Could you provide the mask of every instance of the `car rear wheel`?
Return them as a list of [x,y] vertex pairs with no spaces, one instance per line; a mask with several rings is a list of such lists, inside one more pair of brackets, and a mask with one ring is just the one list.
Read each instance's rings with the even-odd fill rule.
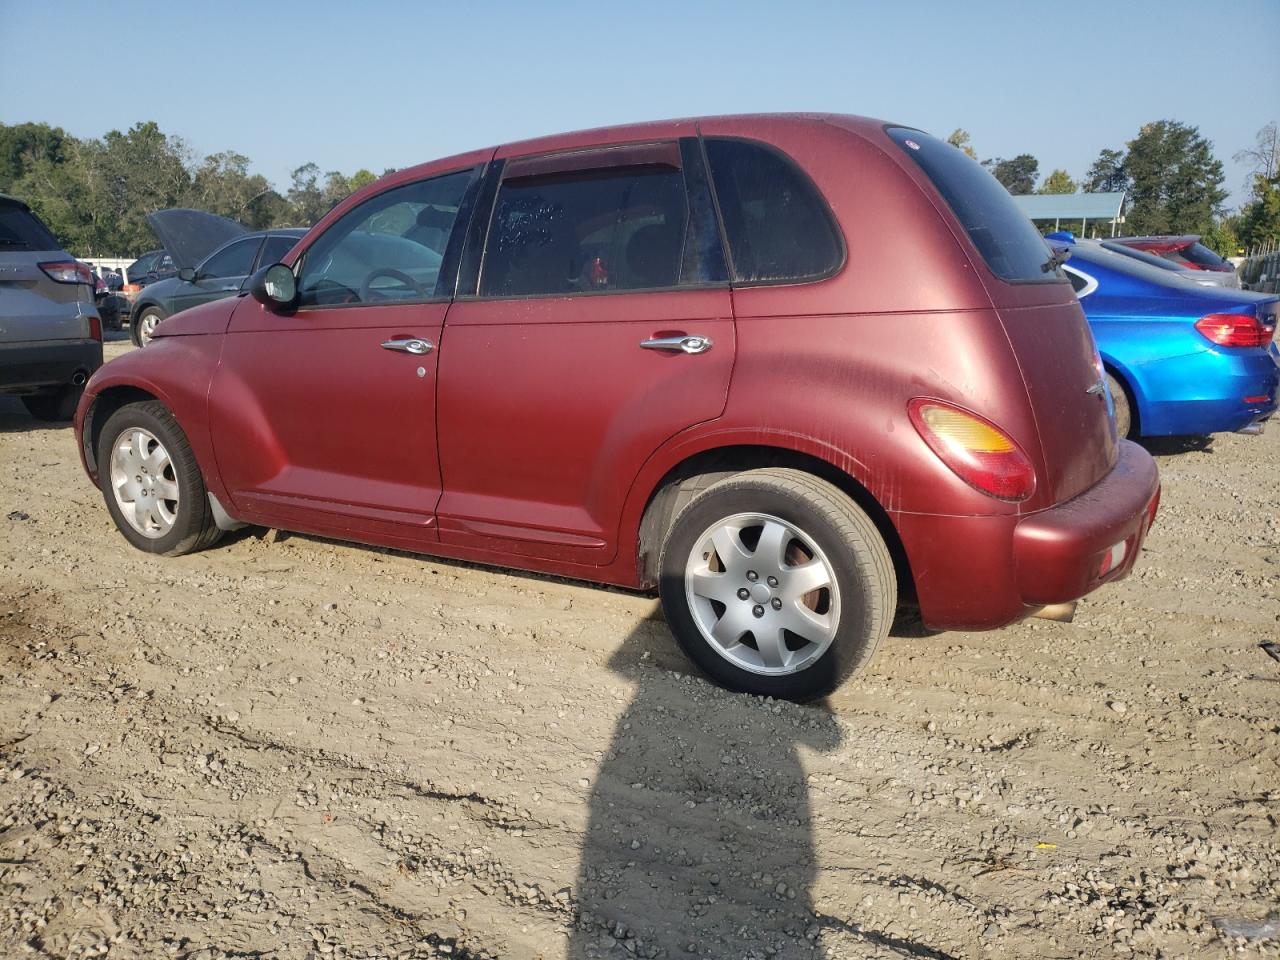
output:
[[1107,385],[1112,397],[1117,431],[1117,436],[1122,439],[1132,439],[1135,432],[1131,404],[1125,387],[1118,379],[1108,372],[1106,376]]
[[896,604],[896,581],[890,553],[871,519],[837,487],[800,470],[768,469],[744,472],[718,482],[699,494],[676,516],[662,550],[659,585],[665,614],[678,642],[694,662],[719,683],[736,691],[804,701],[824,694],[869,661],[889,631]]
[[53,392],[25,396],[21,398],[26,409],[34,418],[48,422],[65,422],[73,418],[83,390],[83,386],[67,386]]
[[145,347],[151,340],[158,325],[165,317],[162,311],[155,307],[147,307],[139,315],[132,325],[131,336],[136,346]]
[[126,405],[112,414],[103,427],[97,454],[99,484],[111,516],[124,537],[139,550],[173,557],[203,549],[215,543],[222,533],[215,524],[200,470],[183,431],[166,407],[156,400]]

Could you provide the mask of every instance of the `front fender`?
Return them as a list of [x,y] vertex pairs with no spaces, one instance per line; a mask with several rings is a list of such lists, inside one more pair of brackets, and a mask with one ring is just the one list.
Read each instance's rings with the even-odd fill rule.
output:
[[134,350],[104,364],[88,381],[73,421],[81,461],[87,475],[96,484],[98,478],[93,441],[101,422],[98,418],[103,409],[114,410],[119,404],[144,394],[164,403],[185,433],[202,473],[207,489],[221,499],[226,498],[213,452],[207,417],[209,388],[220,358],[222,338],[218,336],[184,336],[156,340],[144,350]]

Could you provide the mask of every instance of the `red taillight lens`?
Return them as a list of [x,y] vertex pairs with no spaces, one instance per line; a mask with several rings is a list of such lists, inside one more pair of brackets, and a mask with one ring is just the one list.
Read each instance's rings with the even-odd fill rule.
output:
[[94,279],[93,274],[87,266],[76,261],[56,261],[38,263],[39,268],[48,276],[55,281],[60,283],[75,284],[84,283],[92,286]]
[[916,430],[936,455],[964,481],[984,494],[1007,501],[1023,501],[1032,495],[1036,483],[1034,470],[1028,458],[1013,440],[987,420],[953,405],[937,400],[918,398],[909,402],[908,411]]
[[101,321],[99,317],[95,315],[89,317],[90,333],[91,338],[100,342],[103,340]]
[[1196,321],[1195,327],[1205,338],[1218,345],[1229,347],[1252,347],[1267,346],[1271,341],[1275,331],[1274,324],[1265,324],[1254,317],[1240,314],[1210,314]]

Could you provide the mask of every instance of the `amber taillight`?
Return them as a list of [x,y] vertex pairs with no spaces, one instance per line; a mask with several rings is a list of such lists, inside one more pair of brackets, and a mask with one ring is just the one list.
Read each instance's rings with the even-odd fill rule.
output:
[[1020,447],[1004,432],[982,417],[940,400],[917,398],[908,404],[909,415],[916,430],[930,448],[954,473],[971,486],[983,493],[998,499],[1017,502],[1028,499],[1035,490],[1036,480],[1032,464]]

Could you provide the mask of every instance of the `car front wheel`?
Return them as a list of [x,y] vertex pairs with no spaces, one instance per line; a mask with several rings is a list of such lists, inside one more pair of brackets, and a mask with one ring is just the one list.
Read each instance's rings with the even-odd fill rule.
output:
[[797,469],[762,469],[736,474],[705,489],[677,515],[662,550],[659,586],[664,610],[677,641],[694,662],[719,683],[736,691],[804,701],[824,694],[869,661],[888,632],[895,611],[897,586],[891,556],[875,524],[848,496],[831,484]]
[[131,337],[136,346],[145,347],[151,340],[158,325],[165,317],[164,313],[157,307],[146,307],[138,316],[132,324]]
[[169,556],[183,555],[212,545],[222,534],[214,522],[201,472],[182,429],[165,406],[156,400],[125,405],[110,416],[102,428],[97,457],[99,482],[108,510],[122,535],[139,550]]

